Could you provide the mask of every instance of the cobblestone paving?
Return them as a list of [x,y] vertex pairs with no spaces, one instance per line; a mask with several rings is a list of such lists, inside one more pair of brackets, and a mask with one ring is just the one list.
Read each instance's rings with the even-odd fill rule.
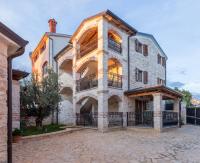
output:
[[32,140],[28,142],[21,142],[13,145],[14,163],[200,163],[200,127],[194,126],[184,126],[183,128],[159,134],[145,132],[127,131],[126,130],[114,131],[106,133],[100,133],[94,130],[87,130],[77,131],[73,133],[54,137],[36,141]]

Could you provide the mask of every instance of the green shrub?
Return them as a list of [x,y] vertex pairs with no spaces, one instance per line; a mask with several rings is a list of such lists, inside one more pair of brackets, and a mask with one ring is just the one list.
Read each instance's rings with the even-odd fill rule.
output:
[[12,133],[13,136],[21,136],[21,131],[19,129],[15,129]]

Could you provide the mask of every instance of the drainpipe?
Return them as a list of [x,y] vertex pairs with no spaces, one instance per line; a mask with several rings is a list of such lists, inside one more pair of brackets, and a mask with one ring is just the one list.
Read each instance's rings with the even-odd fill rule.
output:
[[12,61],[14,58],[19,56],[23,54],[25,50],[25,48],[23,47],[21,48],[19,48],[14,55],[10,56],[7,60],[8,64],[7,72],[8,70],[8,85],[7,102],[8,110],[7,129],[8,127],[7,134],[8,139],[7,142],[7,147],[8,159],[8,163],[12,163]]
[[130,90],[130,37],[131,37],[135,34],[132,34],[128,36],[128,90]]

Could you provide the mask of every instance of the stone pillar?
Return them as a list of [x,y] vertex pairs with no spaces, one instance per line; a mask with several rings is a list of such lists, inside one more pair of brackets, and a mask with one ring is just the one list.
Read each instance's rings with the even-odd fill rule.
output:
[[13,80],[12,82],[13,84],[12,83],[13,88],[12,97],[12,112],[13,110],[12,115],[12,127],[13,131],[15,129],[20,129],[20,85],[18,81]]
[[163,122],[162,116],[162,112],[164,109],[162,103],[162,94],[160,93],[157,93],[153,94],[153,101],[154,117],[154,129],[157,131],[162,132]]
[[119,102],[119,111],[122,112],[123,112],[123,127],[127,127],[127,118],[128,104],[128,97],[127,96],[123,96],[122,98],[122,102]]
[[175,100],[174,101],[174,112],[177,112],[178,114],[178,127],[180,124],[180,118],[179,120],[180,116],[179,118],[180,105],[180,99],[179,98]]
[[98,127],[99,131],[104,132],[108,130],[108,91],[99,91],[98,94]]
[[7,162],[7,109],[8,111],[7,104],[7,46],[0,41],[0,162],[5,163]]
[[186,126],[187,122],[187,118],[186,107],[186,103],[185,102],[181,102],[181,119],[184,125],[185,124]]

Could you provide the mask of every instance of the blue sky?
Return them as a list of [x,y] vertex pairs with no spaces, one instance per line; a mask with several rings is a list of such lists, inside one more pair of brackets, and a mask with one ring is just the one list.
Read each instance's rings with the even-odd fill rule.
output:
[[54,18],[58,21],[57,32],[61,33],[72,34],[83,19],[104,10],[109,9],[127,22],[139,31],[153,34],[165,52],[168,56],[167,73],[168,82],[170,86],[177,86],[189,90],[195,94],[200,95],[200,77],[198,69],[200,61],[200,25],[199,21],[200,15],[200,0],[139,0],[62,0],[31,0],[0,0],[0,20],[9,27],[24,38],[29,41],[29,44],[24,55],[14,61],[14,67],[23,70],[30,71],[31,64],[28,56],[29,52],[33,50],[44,33],[49,30],[47,22],[49,18]]

